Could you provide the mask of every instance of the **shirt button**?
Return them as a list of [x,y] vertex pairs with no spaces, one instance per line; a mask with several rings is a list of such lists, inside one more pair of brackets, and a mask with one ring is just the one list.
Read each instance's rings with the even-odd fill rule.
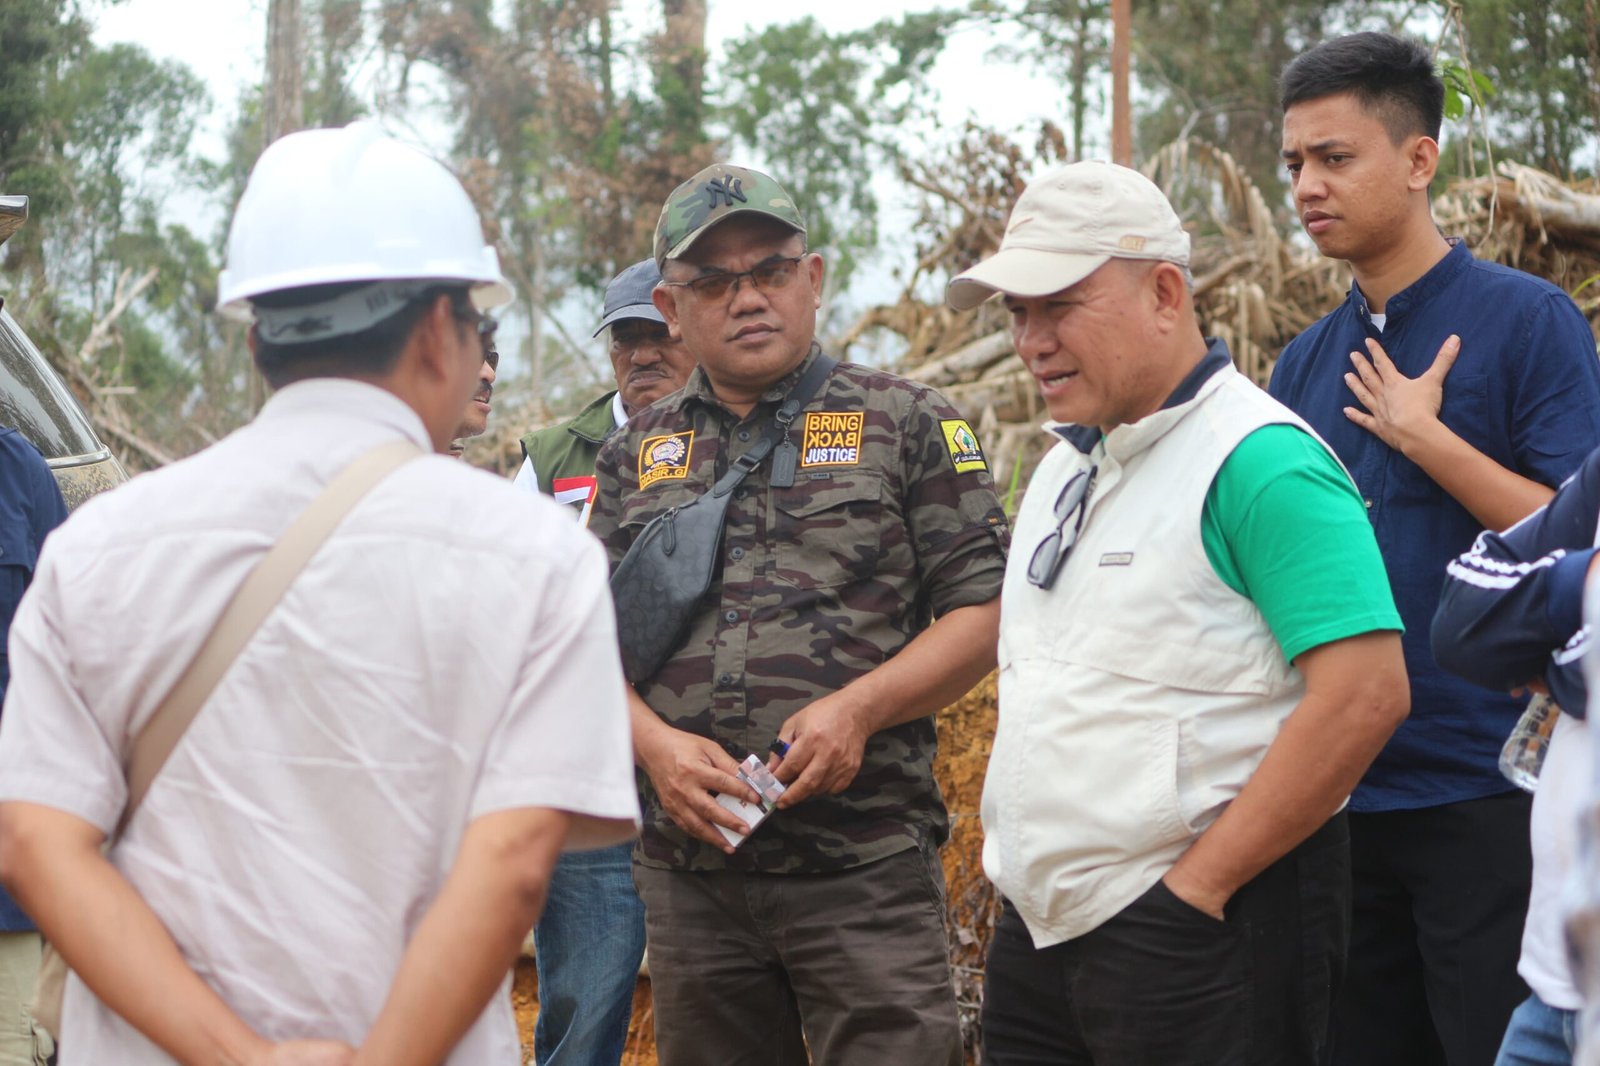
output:
[[735,678],[731,673],[725,672],[718,676],[718,684],[724,687],[731,686]]
[[742,430],[738,431],[737,437],[741,442],[748,441],[751,435],[750,431],[747,428]]
[[738,621],[738,612],[735,610],[728,610],[724,616],[725,621],[730,624]]
[[745,554],[745,550],[739,547],[735,547],[730,550],[730,557],[734,560],[739,560],[743,558]]
[[1373,500],[1370,498],[1364,498],[1363,502],[1365,507],[1370,510],[1373,506]]
[[743,486],[734,490],[734,497],[741,500],[746,497],[747,491]]

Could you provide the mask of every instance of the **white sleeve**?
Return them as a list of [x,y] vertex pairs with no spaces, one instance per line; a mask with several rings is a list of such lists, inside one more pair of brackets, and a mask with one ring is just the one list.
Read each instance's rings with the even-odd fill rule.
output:
[[575,813],[568,849],[594,848],[622,842],[638,831],[639,815],[627,703],[603,552],[597,540],[576,532],[561,541],[572,548],[532,593],[542,597],[507,708],[496,729],[472,802],[471,817],[521,807],[543,807]]
[[31,586],[22,600],[10,631],[9,650],[11,677],[0,719],[0,801],[22,801],[53,807],[86,820],[109,835],[120,818],[127,794],[120,753],[124,727],[98,720],[73,681],[71,656],[61,619],[60,574],[46,550]]
[[537,475],[530,456],[526,455],[513,480],[514,486],[535,494],[539,493]]

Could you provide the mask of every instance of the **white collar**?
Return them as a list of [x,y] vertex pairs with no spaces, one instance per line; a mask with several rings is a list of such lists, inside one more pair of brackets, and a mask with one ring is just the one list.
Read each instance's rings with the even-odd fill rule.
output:
[[381,425],[409,439],[430,453],[434,449],[420,415],[400,398],[382,387],[348,378],[323,377],[299,380],[277,391],[267,402],[255,420],[268,423],[311,416],[335,415],[343,419]]

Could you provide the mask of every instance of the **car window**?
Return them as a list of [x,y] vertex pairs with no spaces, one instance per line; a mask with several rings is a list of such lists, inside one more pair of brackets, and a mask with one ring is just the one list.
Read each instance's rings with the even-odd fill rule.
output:
[[0,309],[0,424],[16,428],[50,460],[87,455],[103,451],[77,403],[45,362],[43,356],[6,311]]

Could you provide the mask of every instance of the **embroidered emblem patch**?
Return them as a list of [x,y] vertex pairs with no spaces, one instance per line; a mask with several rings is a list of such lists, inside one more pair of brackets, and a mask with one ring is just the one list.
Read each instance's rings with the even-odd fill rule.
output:
[[673,434],[646,438],[641,444],[638,459],[640,489],[646,488],[660,480],[686,478],[691,447],[694,434],[692,430]]
[[968,423],[962,419],[941,420],[942,432],[955,469],[959,473],[987,470],[987,464],[978,441]]
[[808,412],[804,425],[800,467],[854,465],[859,463],[864,417],[864,412]]

